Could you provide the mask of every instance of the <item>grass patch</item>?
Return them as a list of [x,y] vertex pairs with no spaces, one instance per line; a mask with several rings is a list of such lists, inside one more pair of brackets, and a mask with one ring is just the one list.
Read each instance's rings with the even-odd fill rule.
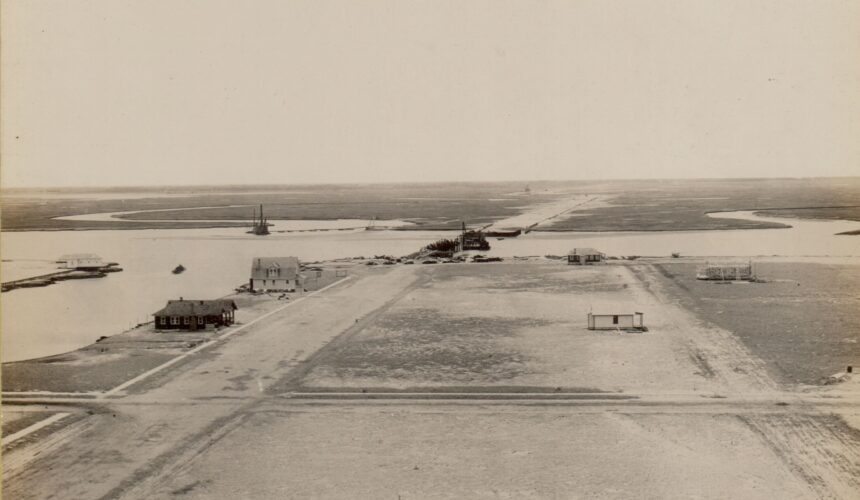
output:
[[765,361],[773,374],[786,383],[818,384],[825,377],[844,370],[846,365],[856,365],[860,359],[860,303],[857,291],[860,287],[860,266],[805,263],[755,263],[757,276],[767,279],[769,283],[717,284],[695,279],[696,264],[692,263],[655,264],[662,276],[676,285],[666,289],[702,319],[734,333],[756,355]]
[[[193,220],[251,220],[253,205],[264,204],[267,217],[272,220],[281,219],[328,220],[340,218],[367,220],[374,218],[382,220],[401,219],[412,220],[417,225],[411,229],[459,229],[461,219],[472,225],[488,224],[498,219],[519,214],[528,204],[552,201],[559,196],[548,193],[523,197],[521,183],[432,183],[434,184],[285,186],[252,188],[242,186],[224,187],[216,191],[205,188],[193,188],[177,191],[178,196],[161,197],[163,190],[151,190],[153,198],[99,199],[99,194],[109,194],[109,190],[94,192],[90,199],[57,198],[66,191],[56,192],[52,198],[38,191],[26,192],[2,199],[2,226],[4,230],[67,229],[159,229],[201,227],[239,227],[243,225],[232,222],[181,222]],[[53,219],[60,216],[121,211],[165,210],[169,211],[126,215],[113,221],[71,221]],[[189,210],[197,207],[218,207],[209,209]],[[156,222],[129,222],[135,220],[152,220]],[[247,205],[242,207],[229,207],[229,205]]]
[[[783,224],[748,220],[713,218],[708,216],[708,212],[744,210],[768,210],[761,215],[811,218],[860,220],[860,207],[856,206],[860,193],[860,178],[824,178],[820,179],[718,179],[706,180],[622,181],[607,183],[601,193],[616,194],[609,206],[591,209],[586,212],[574,212],[575,216],[555,219],[549,227],[541,227],[539,231],[669,231],[692,230],[757,229],[787,227]],[[791,208],[787,207],[832,207],[828,208]]]
[[418,308],[387,314],[311,372],[309,379],[313,380],[321,376],[327,378],[387,381],[417,381],[429,383],[452,383],[482,380],[493,383],[512,379],[527,373],[527,358],[521,353],[506,347],[499,340],[515,335],[518,329],[544,325],[546,321],[524,318],[509,318],[447,315],[436,309]]
[[2,364],[3,392],[41,391],[58,392],[83,392],[108,390],[149,370],[174,357],[174,355],[147,351],[139,352],[127,352],[120,356],[115,356],[111,353],[104,356],[104,361],[100,361],[96,355],[91,362],[82,363],[71,359],[70,355],[17,362]]
[[40,412],[28,412],[21,414],[16,414],[15,417],[11,417],[7,414],[4,413],[2,425],[2,435],[7,436],[16,433],[53,415],[55,413],[47,411],[43,412],[39,411]]

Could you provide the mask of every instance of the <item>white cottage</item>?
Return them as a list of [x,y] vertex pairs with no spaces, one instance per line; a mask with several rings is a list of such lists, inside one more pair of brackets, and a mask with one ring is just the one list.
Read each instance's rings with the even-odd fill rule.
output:
[[303,278],[300,273],[300,264],[297,257],[261,257],[253,259],[250,282],[250,291],[261,291],[265,290],[276,291],[292,291],[302,288]]

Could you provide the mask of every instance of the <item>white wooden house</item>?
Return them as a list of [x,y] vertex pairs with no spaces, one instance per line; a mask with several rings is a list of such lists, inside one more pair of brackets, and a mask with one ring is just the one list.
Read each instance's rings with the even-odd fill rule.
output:
[[300,273],[300,263],[298,257],[260,257],[253,259],[250,282],[250,291],[294,291],[302,288],[303,277]]

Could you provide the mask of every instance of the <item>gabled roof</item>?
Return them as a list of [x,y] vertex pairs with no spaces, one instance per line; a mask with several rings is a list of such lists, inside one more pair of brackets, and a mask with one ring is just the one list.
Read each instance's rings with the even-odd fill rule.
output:
[[217,315],[238,309],[234,301],[227,299],[203,300],[169,300],[165,307],[153,314],[155,316],[202,316]]
[[252,260],[251,279],[268,279],[273,277],[268,275],[268,269],[273,268],[278,269],[277,278],[290,279],[295,279],[299,272],[300,268],[298,257],[259,257]]
[[603,253],[593,248],[587,247],[580,248],[575,248],[570,251],[568,255],[604,255]]

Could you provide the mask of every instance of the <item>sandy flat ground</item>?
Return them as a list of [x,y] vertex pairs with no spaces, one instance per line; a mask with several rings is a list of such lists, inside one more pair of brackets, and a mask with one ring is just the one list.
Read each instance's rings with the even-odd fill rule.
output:
[[[614,412],[578,413],[569,409],[471,408],[433,407],[358,408],[317,411],[262,409],[248,418],[241,427],[208,449],[204,456],[153,492],[155,498],[174,498],[181,491],[184,498],[509,498],[727,498],[811,498],[815,493],[785,467],[781,460],[745,423],[730,415],[635,415]],[[259,456],[267,457],[267,467],[260,467]]]
[[[639,498],[855,498],[860,486],[860,432],[855,428],[858,402],[855,382],[835,388],[795,392],[771,379],[764,365],[729,332],[699,320],[664,293],[652,266],[611,265],[574,269],[555,261],[502,264],[373,267],[359,270],[346,282],[296,303],[211,348],[113,396],[93,401],[65,401],[73,423],[50,435],[16,447],[4,459],[4,493],[17,498]],[[586,311],[611,308],[644,310],[648,332],[635,335],[585,330]]]
[[[660,301],[626,266],[572,267],[550,262],[546,264],[491,264],[433,269],[432,276],[384,312],[373,323],[352,338],[349,344],[320,362],[303,382],[306,387],[392,388],[401,389],[441,386],[497,387],[515,386],[565,388],[583,391],[638,392],[720,392],[732,388],[750,392],[773,386],[767,378],[743,376],[753,370],[751,357],[732,341],[728,332],[705,328],[682,310]],[[644,310],[648,332],[587,331],[587,312],[621,314]],[[712,363],[731,365],[731,369],[716,372]]]

